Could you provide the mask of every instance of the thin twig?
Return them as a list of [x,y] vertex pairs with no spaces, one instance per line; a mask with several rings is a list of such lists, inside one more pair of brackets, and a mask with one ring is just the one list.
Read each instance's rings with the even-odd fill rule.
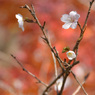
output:
[[54,84],[56,83],[56,81],[66,72],[62,72],[59,76],[58,74],[58,77],[53,80],[44,91],[42,95],[47,95],[44,93],[48,92],[49,88]]
[[[83,38],[83,35],[86,29],[86,26],[87,22],[91,9],[92,5],[94,1],[95,0],[92,0],[90,3],[90,4],[87,14],[83,27],[81,29],[81,26],[78,21],[78,25],[81,31],[80,36],[77,41],[73,49],[74,52],[76,49],[76,54],[78,54],[78,47],[80,43]],[[77,82],[80,86],[84,92],[86,94],[84,95],[88,95],[81,83],[80,83],[73,72],[71,72],[74,77],[75,78]]]
[[[54,52],[54,50],[50,43],[46,34],[46,32],[44,28],[45,26],[45,21],[43,25],[42,26],[38,19],[35,13],[35,10],[32,4],[31,7],[32,5],[32,10],[30,9],[28,5],[23,6],[25,7],[21,7],[24,8],[28,9],[31,14],[33,17],[35,21],[38,25],[42,31],[43,35],[44,35],[44,39],[47,44],[49,47],[51,51],[54,55],[58,62],[62,70],[62,74],[61,72],[60,76],[57,77],[53,82],[48,85],[43,93],[43,95],[45,95],[45,94],[48,90],[57,80],[58,79],[64,74],[65,74],[64,81],[63,85],[61,86],[63,86],[61,91],[60,92],[61,94],[59,95],[61,95],[63,90],[66,79],[69,74],[72,67],[78,63],[79,63],[79,62],[75,60],[73,65],[70,65],[70,64],[72,61],[67,62],[69,63],[65,62],[67,66],[68,66],[65,71],[65,68],[64,70],[62,63],[64,63],[64,61],[62,61],[57,52],[56,53],[56,49]],[[87,14],[85,22],[82,28],[81,25],[78,23],[79,26],[81,31],[80,36],[77,41],[73,49],[74,52],[76,49],[76,55],[78,52],[78,47],[83,37],[84,32],[86,28],[85,27],[87,23],[88,18],[90,13],[91,7],[94,1],[94,0],[91,1],[93,2],[90,2],[90,6]],[[74,74],[75,73],[72,73],[74,77],[81,87],[86,95],[87,95],[87,94],[83,87],[78,80]]]
[[78,50],[78,47],[83,37],[83,35],[86,29],[85,27],[86,27],[87,22],[91,9],[92,5],[94,1],[95,0],[92,0],[90,3],[90,4],[87,14],[83,27],[81,29],[81,26],[78,21],[78,26],[79,26],[81,31],[80,36],[77,41],[73,49],[73,51]]
[[[56,79],[58,75],[57,72],[57,66],[55,57],[53,53],[52,54],[53,59],[54,63],[55,73],[55,77]],[[58,85],[56,81],[57,94],[58,92]]]
[[[37,24],[37,23],[41,30],[41,29],[44,36],[43,38],[49,47],[52,53],[53,53],[58,62],[61,68],[63,73],[66,70],[63,67],[61,63],[62,63],[62,61],[56,52],[53,50],[53,47],[52,47],[50,42],[46,34],[46,32],[44,28],[45,27],[45,21],[44,23],[43,26],[40,23],[36,15],[35,12],[33,5],[31,5],[32,6],[32,10],[29,7],[28,5],[25,5],[24,7],[21,8],[25,8],[28,9],[31,14],[33,16]],[[43,95],[45,94],[46,91],[53,85],[53,83],[55,83],[56,81],[58,79],[56,78],[56,80],[53,81],[52,83],[46,88],[46,90],[45,90]],[[32,10],[33,10],[33,11]]]
[[[36,21],[36,22],[40,28],[41,29],[44,36],[44,38],[47,43],[47,44],[49,47],[51,51],[54,55],[56,58],[62,70],[64,70],[64,69],[61,63],[60,58],[57,57],[56,54],[54,51],[48,39],[48,37],[46,36],[46,33],[45,33],[46,32],[43,26],[45,26],[45,21],[42,27],[41,23],[39,21],[35,13],[35,9],[34,8],[33,5],[31,5],[32,6],[32,10],[29,7],[28,5],[22,6],[21,8],[25,8],[28,9],[31,14]],[[33,10],[33,11],[32,11]]]
[[79,84],[83,91],[85,95],[88,95],[84,88],[77,78],[75,74],[71,71],[72,74],[76,80],[78,84]]
[[[78,87],[72,95],[76,95],[79,91],[81,88],[80,84]],[[86,81],[89,75],[89,72],[84,78],[84,80],[81,84],[81,85],[85,84]]]
[[62,84],[63,82],[60,92],[59,91],[58,95],[62,95],[62,91],[63,92],[66,81],[66,80],[68,76],[67,72],[63,77],[63,80]]
[[[79,86],[78,87],[72,95],[76,95],[79,91],[81,88],[80,84]],[[82,86],[85,82],[84,80],[81,84]]]
[[38,82],[39,83],[43,84],[46,88],[47,87],[49,86],[43,82],[39,79],[33,74],[26,69],[24,67],[17,59],[14,55],[11,54],[12,58],[14,58],[16,62],[20,65],[23,71],[24,71],[36,79]]
[[77,22],[78,25],[81,31],[82,31],[82,28],[79,22]]
[[95,0],[92,0],[90,3],[90,4],[87,15],[85,21],[84,25],[83,25],[82,29],[84,32],[85,25],[86,27],[87,22],[91,9],[92,5],[94,1]]

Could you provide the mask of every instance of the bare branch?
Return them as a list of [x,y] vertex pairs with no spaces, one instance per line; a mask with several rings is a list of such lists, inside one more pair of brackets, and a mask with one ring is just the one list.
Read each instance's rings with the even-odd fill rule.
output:
[[44,21],[42,28],[44,29],[46,22]]
[[82,28],[79,22],[77,22],[78,25],[81,31],[82,31]]
[[59,91],[58,95],[62,95],[62,91],[63,92],[66,80],[69,74],[66,73],[63,77],[63,81],[62,84],[63,82],[60,92]]
[[[57,72],[57,66],[55,57],[53,53],[52,54],[53,59],[54,63],[55,73],[55,77],[56,79],[58,75]],[[57,91],[58,93],[58,85],[56,81],[56,85]]]
[[[46,31],[45,31],[44,26],[45,26],[45,22],[44,22],[44,25],[42,26],[41,23],[39,21],[35,13],[35,9],[34,9],[33,5],[31,5],[32,6],[32,10],[29,7],[28,5],[25,5],[24,7],[21,7],[21,8],[25,8],[28,9],[29,11],[35,20],[36,20],[36,22],[42,31],[42,32],[46,41],[48,46],[48,45],[51,51],[54,55],[56,58],[62,70],[64,70],[64,69],[61,63],[62,63],[59,57],[56,56],[56,53],[54,51],[48,39],[48,37],[46,36]],[[32,11],[33,10],[33,11]]]
[[82,31],[84,32],[85,27],[87,23],[88,18],[91,10],[92,5],[94,1],[95,0],[92,0],[90,3],[87,15],[85,21],[84,26],[83,24]]
[[[78,87],[72,95],[76,95],[79,91],[81,88],[80,84],[79,86]],[[84,80],[81,84],[81,85],[85,84],[87,77],[88,79],[89,74],[89,72],[84,78]]]
[[[28,5],[24,5],[26,6],[22,6],[21,8],[25,8],[28,9],[29,13],[30,12],[38,26],[39,26],[44,36],[44,37],[41,38],[46,42],[50,49],[52,53],[55,57],[59,64],[62,70],[62,73],[57,77],[55,77],[57,78],[53,80],[48,86],[46,85],[47,86],[43,93],[43,95],[45,95],[46,91],[47,93],[49,89],[55,82],[56,84],[56,82],[64,73],[64,78],[62,87],[60,93],[59,91],[59,95],[61,95],[64,88],[65,83],[67,78],[70,73],[71,72],[74,77],[82,89],[84,91],[85,95],[87,95],[87,94],[84,88],[81,83],[80,83],[75,75],[71,70],[72,67],[79,63],[79,61],[73,60],[74,61],[72,65],[69,64],[73,61],[71,60],[70,59],[68,63],[64,61],[62,61],[58,54],[57,50],[55,49],[57,48],[53,48],[46,34],[46,30],[44,29],[45,25],[45,21],[43,25],[42,26],[38,19],[35,13],[35,9],[34,9],[33,5],[31,5],[32,9],[32,11]],[[81,31],[80,35],[77,41],[76,42],[75,47],[74,45],[73,51],[75,51],[77,56],[78,52],[78,48],[80,43],[83,38],[83,35],[86,29],[86,26],[87,22],[91,9],[92,5],[94,1],[95,0],[92,0],[90,3],[89,9],[83,26],[82,28],[79,22],[77,22],[79,27]],[[24,71],[26,71],[28,73],[26,69],[24,68],[22,64],[20,64],[20,65]],[[17,62],[18,63],[19,63],[17,59],[15,58],[14,58]],[[37,78],[37,79],[39,82],[41,81]],[[65,68],[63,66],[64,64]]]
[[56,81],[66,72],[62,72],[59,76],[58,74],[58,77],[53,80],[44,91],[42,95],[47,95],[44,93],[47,93],[50,87],[56,83]]
[[33,74],[26,69],[24,67],[17,59],[14,55],[11,54],[12,58],[14,58],[16,62],[20,65],[23,71],[24,71],[36,79],[38,82],[39,83],[43,84],[46,88],[47,86],[47,84],[46,84],[39,79]]
[[77,50],[78,52],[78,47],[83,37],[83,35],[86,29],[85,27],[86,27],[87,22],[91,9],[92,5],[94,1],[95,0],[92,0],[90,3],[90,4],[87,14],[83,27],[81,29],[81,26],[78,21],[78,26],[79,26],[81,31],[80,36],[77,41],[73,49],[73,51]]
[[71,72],[75,79],[82,89],[85,95],[88,95],[84,88],[77,78],[75,74],[71,71]]

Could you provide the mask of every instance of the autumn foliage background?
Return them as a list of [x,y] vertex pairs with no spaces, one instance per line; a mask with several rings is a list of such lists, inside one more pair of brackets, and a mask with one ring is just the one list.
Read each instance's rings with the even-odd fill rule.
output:
[[[44,86],[38,83],[36,83],[37,81],[32,77],[25,72],[23,72],[21,68],[16,62],[10,55],[11,54],[15,55],[18,60],[24,65],[26,69],[30,71],[38,77],[39,79],[48,84],[49,83],[54,79],[54,66],[52,56],[50,51],[48,47],[43,41],[41,38],[42,34],[40,28],[35,24],[28,23],[24,23],[25,30],[23,33],[22,31],[18,26],[17,20],[14,15],[19,13],[22,14],[25,19],[27,17],[33,19],[30,13],[25,9],[22,9],[18,7],[28,4],[29,6],[32,4],[34,5],[36,12],[36,14],[42,25],[45,20],[46,24],[45,28],[46,28],[48,32],[47,34],[51,41],[52,45],[56,47],[59,53],[60,57],[64,60],[65,57],[68,60],[65,53],[63,55],[62,50],[65,46],[69,46],[71,50],[72,50],[78,37],[79,37],[80,31],[78,25],[76,29],[68,29],[66,30],[61,28],[64,23],[61,22],[60,18],[61,18],[63,14],[67,14],[71,11],[77,11],[78,15],[79,13],[80,15],[79,21],[83,26],[88,9],[90,0],[37,0],[0,0],[0,95],[21,95],[19,94],[28,95],[41,95],[42,91],[44,90]],[[93,4],[92,10],[88,20],[86,31],[83,39],[79,46],[78,59],[81,62],[72,69],[81,82],[83,81],[84,77],[87,73],[91,73],[90,74],[84,85],[83,85],[89,95],[95,95],[95,42],[95,4]],[[73,78],[71,74],[69,77],[69,81],[68,81],[70,85],[67,86],[64,91],[64,95],[70,95],[75,91],[78,86],[78,85],[74,78]],[[54,90],[53,88],[50,95],[51,95],[55,94]],[[79,95],[83,95],[82,89],[78,94]],[[60,73],[60,68],[59,71]]]

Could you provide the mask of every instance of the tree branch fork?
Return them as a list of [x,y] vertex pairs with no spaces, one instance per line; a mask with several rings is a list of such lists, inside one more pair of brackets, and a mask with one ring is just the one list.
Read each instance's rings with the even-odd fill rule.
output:
[[[75,60],[77,59],[76,58],[73,60],[71,61],[70,59],[68,62],[64,61],[60,58],[57,49],[56,51],[56,47],[52,47],[52,46],[46,34],[45,27],[46,22],[44,21],[43,25],[42,26],[38,19],[36,15],[35,10],[33,5],[31,5],[32,9],[27,5],[19,7],[22,8],[26,8],[31,14],[34,19],[34,22],[33,19],[31,23],[35,22],[40,28],[42,32],[44,37],[41,37],[46,43],[50,49],[51,51],[54,55],[62,71],[59,75],[57,75],[55,79],[49,84],[48,85],[42,81],[33,74],[26,69],[25,68],[22,64],[22,63],[19,62],[15,56],[11,54],[11,55],[21,67],[23,70],[24,71],[33,77],[40,83],[46,87],[45,90],[44,90],[42,95],[46,95],[46,94],[49,90],[51,87],[52,86],[54,85],[59,78],[63,76],[64,79],[62,85],[61,90],[56,94],[58,95],[62,95],[62,93],[64,89],[64,87],[66,80],[70,73],[71,73],[77,82],[80,86],[80,87],[83,91],[85,95],[88,95],[84,88],[77,78],[75,74],[73,73],[71,69],[80,62]],[[83,38],[84,33],[86,29],[86,26],[87,22],[91,9],[91,8],[93,4],[94,0],[92,0],[90,3],[86,18],[84,24],[82,28],[80,24],[78,21],[78,26],[79,26],[81,33],[80,31],[80,35],[76,42],[74,47],[73,49],[74,53],[75,51],[77,55],[78,53],[78,48],[80,43]],[[72,61],[73,63],[72,65],[70,64]],[[26,22],[28,22],[27,20]]]

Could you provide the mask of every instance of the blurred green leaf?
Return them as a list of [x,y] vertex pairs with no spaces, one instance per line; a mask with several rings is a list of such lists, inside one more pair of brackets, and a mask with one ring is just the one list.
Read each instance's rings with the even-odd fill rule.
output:
[[62,51],[62,53],[64,53],[70,50],[70,48],[68,47],[64,47]]

